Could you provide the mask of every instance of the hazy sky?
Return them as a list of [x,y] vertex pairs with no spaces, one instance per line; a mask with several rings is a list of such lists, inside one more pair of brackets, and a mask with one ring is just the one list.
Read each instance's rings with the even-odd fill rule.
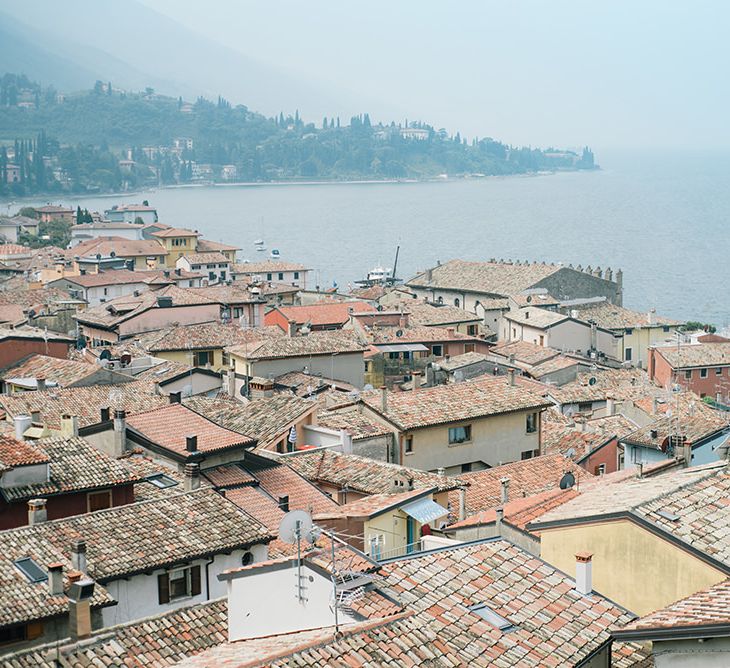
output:
[[320,84],[342,104],[337,113],[368,111],[375,118],[422,118],[470,136],[491,136],[519,144],[578,146],[587,142],[596,147],[729,147],[727,70],[730,63],[730,2],[618,1],[503,1],[480,0],[455,2],[407,1],[332,2],[211,0],[143,0],[144,4],[247,55]]

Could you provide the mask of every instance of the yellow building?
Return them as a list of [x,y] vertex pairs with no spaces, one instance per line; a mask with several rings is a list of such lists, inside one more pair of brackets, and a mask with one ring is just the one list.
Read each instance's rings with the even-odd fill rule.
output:
[[152,234],[163,246],[166,252],[165,265],[170,268],[175,268],[177,260],[182,256],[198,251],[198,237],[201,235],[196,231],[179,228],[167,228]]
[[637,614],[643,615],[726,579],[730,574],[730,508],[724,502],[730,492],[730,481],[724,461],[713,464],[685,469],[650,477],[633,478],[614,485],[607,479],[586,489],[575,499],[546,514],[529,526],[529,530],[540,534],[542,558],[557,568],[570,573],[577,552],[593,553],[593,583],[595,590]]
[[376,560],[399,556],[419,551],[423,525],[431,524],[448,515],[448,509],[434,502],[433,495],[437,488],[416,490],[393,494],[375,494],[342,506],[332,511],[316,514],[313,519],[323,526],[351,536],[350,543]]

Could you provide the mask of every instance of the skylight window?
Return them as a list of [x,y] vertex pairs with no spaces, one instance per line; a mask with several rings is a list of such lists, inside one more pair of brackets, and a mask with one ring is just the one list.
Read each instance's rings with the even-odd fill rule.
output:
[[25,575],[29,582],[34,583],[38,583],[46,581],[48,577],[47,573],[40,567],[34,559],[30,557],[25,557],[14,562],[15,566]]
[[147,476],[146,480],[155,486],[161,489],[168,488],[174,486],[178,484],[178,482],[169,476],[162,473]]
[[680,517],[679,515],[663,510],[659,510],[656,514],[670,521],[675,522],[679,521]]
[[485,604],[476,604],[469,607],[468,609],[476,614],[496,628],[506,633],[514,629],[515,627],[512,623],[497,613]]

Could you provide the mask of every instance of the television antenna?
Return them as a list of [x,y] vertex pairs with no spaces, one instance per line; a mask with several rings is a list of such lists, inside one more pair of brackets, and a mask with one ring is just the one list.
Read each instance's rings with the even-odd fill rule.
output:
[[319,529],[314,527],[310,514],[303,510],[294,510],[285,514],[280,523],[279,528],[279,539],[288,544],[297,544],[297,562],[295,592],[298,600],[301,604],[307,601],[305,594],[306,587],[303,582],[302,567],[301,545],[302,537],[312,545],[319,535]]
[[576,482],[576,478],[572,472],[566,472],[561,479],[559,483],[559,487],[563,490],[572,488]]

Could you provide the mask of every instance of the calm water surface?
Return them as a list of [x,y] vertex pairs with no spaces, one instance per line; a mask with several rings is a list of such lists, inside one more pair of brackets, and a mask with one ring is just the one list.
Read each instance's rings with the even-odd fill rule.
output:
[[381,262],[391,267],[396,245],[402,246],[397,273],[406,279],[422,268],[455,257],[473,260],[512,257],[624,269],[625,305],[642,310],[654,306],[661,313],[672,317],[697,319],[727,326],[730,321],[730,278],[728,221],[730,217],[730,154],[650,153],[599,154],[603,168],[600,172],[403,184],[356,184],[212,187],[161,189],[137,195],[64,200],[101,211],[112,204],[150,199],[165,224],[196,229],[209,238],[241,245],[241,256],[253,260],[269,255],[254,252],[253,240],[264,238],[269,249],[279,248],[282,258],[300,261],[316,269],[316,282],[329,288],[335,280],[342,288]]

